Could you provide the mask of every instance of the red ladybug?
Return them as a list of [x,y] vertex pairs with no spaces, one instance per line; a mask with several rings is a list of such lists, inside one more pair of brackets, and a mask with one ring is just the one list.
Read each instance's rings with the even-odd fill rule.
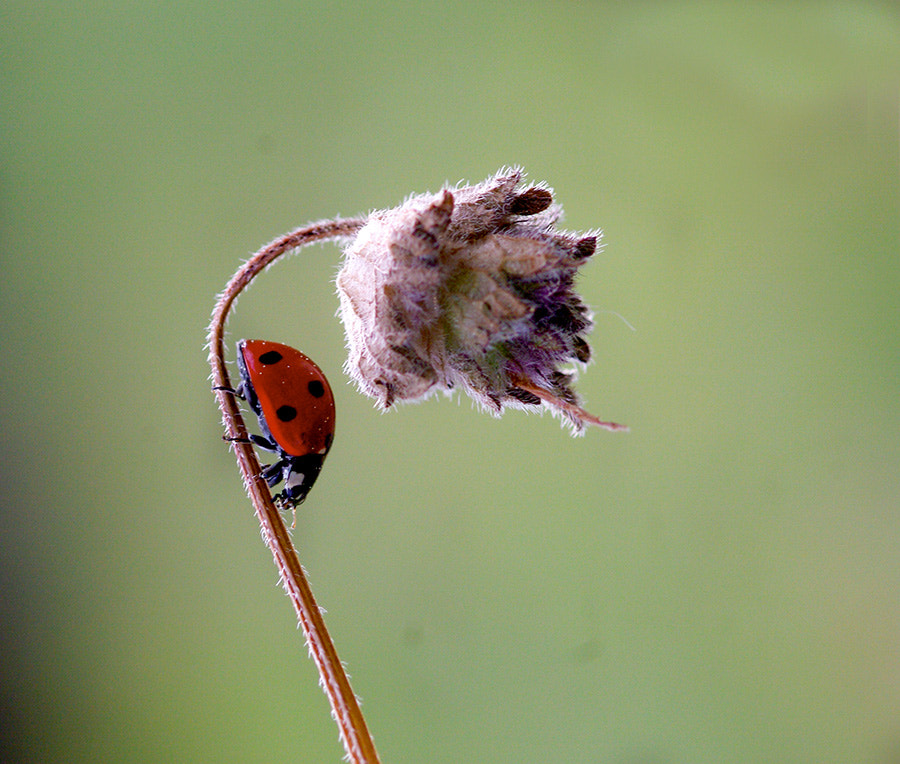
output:
[[335,429],[335,406],[332,391],[324,374],[312,360],[298,350],[279,343],[262,340],[241,340],[237,346],[237,358],[241,380],[236,392],[245,399],[258,418],[262,436],[250,435],[250,440],[261,448],[274,452],[280,459],[264,469],[262,476],[271,488],[284,480],[284,489],[274,497],[283,509],[293,508],[303,502],[316,479],[332,443]]

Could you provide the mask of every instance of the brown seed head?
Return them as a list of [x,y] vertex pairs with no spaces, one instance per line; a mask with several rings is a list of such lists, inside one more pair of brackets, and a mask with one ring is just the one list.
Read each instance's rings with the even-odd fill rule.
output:
[[375,398],[383,409],[400,400],[418,400],[438,391],[461,387],[485,408],[498,415],[507,406],[527,408],[546,403],[580,432],[587,423],[620,428],[603,422],[580,408],[572,386],[573,374],[560,366],[589,361],[591,352],[586,337],[591,327],[591,313],[572,288],[576,271],[595,251],[600,232],[578,235],[553,230],[562,210],[552,203],[552,191],[539,185],[519,189],[521,170],[504,170],[483,183],[412,197],[396,209],[374,212],[349,246],[337,282],[349,351],[347,370],[363,392]]

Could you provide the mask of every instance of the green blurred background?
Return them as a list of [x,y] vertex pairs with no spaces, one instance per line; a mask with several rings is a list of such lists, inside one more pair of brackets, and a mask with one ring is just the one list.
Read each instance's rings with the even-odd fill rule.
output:
[[297,543],[385,762],[900,763],[900,181],[898,177],[900,14],[894,4],[840,2],[803,4],[534,2],[514,3],[51,3],[6,2],[2,27],[2,185],[3,455],[2,460],[3,760],[37,762],[338,762],[343,754],[323,696],[221,434],[202,344],[214,297],[243,258],[276,235],[311,220],[366,212],[460,179],[478,181],[509,163],[554,186],[570,229],[604,228],[606,248],[584,272],[580,289],[597,312],[594,363],[578,384],[592,412],[631,425],[628,436],[596,431],[572,440],[554,419],[513,412],[496,421],[461,401],[438,399],[381,415],[347,383],[332,281],[341,255],[334,245],[315,246],[266,273],[238,305],[230,335],[287,341],[316,359],[332,380],[339,406],[339,435],[322,477],[298,516]]

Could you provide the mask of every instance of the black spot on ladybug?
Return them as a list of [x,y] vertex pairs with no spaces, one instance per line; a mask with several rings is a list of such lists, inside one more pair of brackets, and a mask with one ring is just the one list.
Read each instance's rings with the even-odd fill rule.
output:
[[281,422],[289,422],[293,420],[297,417],[297,409],[288,405],[282,405],[276,411],[276,415]]
[[317,380],[313,380],[308,383],[307,387],[309,392],[313,397],[317,398],[321,398],[325,394],[325,390],[324,386],[321,381]]
[[281,361],[283,357],[278,351],[273,350],[269,350],[259,356],[259,362],[265,365],[274,365]]

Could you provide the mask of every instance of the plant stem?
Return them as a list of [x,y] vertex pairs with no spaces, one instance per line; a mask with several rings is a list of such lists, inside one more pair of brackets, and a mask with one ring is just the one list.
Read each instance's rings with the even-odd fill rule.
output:
[[378,764],[379,759],[360,708],[327,630],[286,527],[272,499],[253,448],[247,439],[247,432],[229,378],[224,355],[224,333],[226,318],[237,297],[265,267],[283,254],[316,241],[352,237],[366,221],[360,219],[339,219],[311,224],[276,239],[254,254],[234,275],[219,298],[214,310],[208,336],[209,353],[214,391],[223,416],[226,438],[232,443],[243,480],[261,526],[263,538],[272,553],[284,587],[294,606],[311,654],[316,664],[349,760],[355,764]]

